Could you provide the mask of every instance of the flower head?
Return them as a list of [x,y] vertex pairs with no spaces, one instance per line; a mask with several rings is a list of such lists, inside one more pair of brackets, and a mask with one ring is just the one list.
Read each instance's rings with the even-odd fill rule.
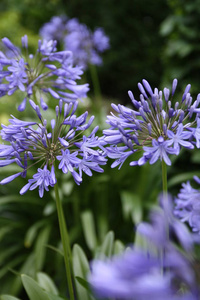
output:
[[103,168],[99,167],[107,162],[101,149],[101,139],[95,135],[99,127],[95,127],[88,137],[82,133],[89,128],[95,118],[92,116],[87,123],[87,112],[77,117],[75,114],[78,103],[63,104],[62,100],[59,101],[59,106],[56,106],[56,118],[51,120],[50,127],[47,121],[43,119],[42,114],[38,106],[34,102],[30,100],[31,105],[36,112],[39,120],[38,122],[32,122],[22,121],[13,117],[9,120],[10,124],[8,126],[2,125],[1,138],[8,144],[0,145],[0,168],[16,162],[23,170],[2,180],[0,184],[4,184],[8,183],[19,176],[25,177],[28,169],[35,165],[39,166],[37,172],[19,192],[23,195],[28,189],[32,190],[38,187],[40,197],[43,197],[44,190],[48,191],[49,186],[54,186],[56,182],[55,167],[62,170],[63,173],[71,173],[75,181],[79,185],[82,181],[82,174],[83,172],[90,176],[92,175],[92,171],[103,172]]
[[195,145],[199,148],[200,142],[200,136],[198,133],[200,121],[199,115],[200,111],[199,105],[200,101],[200,93],[194,103],[189,92],[191,85],[187,85],[182,98],[180,102],[176,101],[174,95],[178,81],[175,78],[172,85],[171,97],[169,89],[164,88],[163,92],[155,88],[154,91],[146,80],[142,80],[143,84],[139,83],[138,85],[140,92],[140,101],[136,101],[131,91],[129,91],[129,95],[135,108],[133,109],[120,105],[112,104],[112,108],[117,112],[117,116],[113,113],[106,119],[111,128],[104,130],[104,140],[107,145],[107,155],[111,158],[117,159],[117,163],[112,164],[112,168],[120,164],[120,167],[127,157],[137,152],[141,154],[139,159],[130,163],[131,166],[145,164],[148,160],[151,165],[159,159],[164,160],[167,165],[171,165],[170,154],[179,155],[181,147],[189,149],[193,149]]
[[43,39],[48,40],[55,40],[59,42],[62,42],[63,39],[67,29],[66,27],[67,23],[67,17],[63,15],[59,16],[53,16],[50,21],[44,24],[40,30],[40,34]]
[[80,85],[76,83],[76,79],[80,79],[80,75],[83,73],[80,67],[74,67],[73,62],[72,53],[69,51],[57,51],[56,46],[56,41],[38,40],[38,49],[34,55],[28,53],[28,40],[27,36],[22,36],[22,51],[12,44],[8,38],[3,38],[2,40],[4,47],[12,53],[11,58],[2,52],[0,52],[0,76],[1,80],[0,89],[0,97],[4,96],[5,94],[12,95],[17,89],[24,93],[24,99],[18,108],[21,112],[25,109],[27,100],[29,99],[33,100],[39,97],[41,106],[45,111],[48,107],[44,100],[47,95],[51,96],[56,99],[62,98],[63,101],[68,102],[75,101],[80,98],[84,98],[89,89],[87,84]]
[[109,48],[109,38],[105,34],[103,28],[98,28],[92,33],[85,24],[80,24],[77,19],[73,19],[68,22],[67,26],[68,32],[64,39],[65,49],[73,52],[74,61],[77,65],[81,66],[86,70],[89,64],[98,65],[102,64],[102,59],[99,54],[103,52]]
[[87,69],[89,64],[98,65],[102,64],[102,59],[100,55],[102,53],[106,50],[110,48],[109,39],[102,28],[96,28],[93,33],[85,24],[80,24],[77,18],[69,19],[63,16],[58,17],[54,17],[47,23],[41,28],[40,33],[43,38],[47,40],[56,40],[63,44],[65,49],[73,52],[74,63],[80,66],[84,69]]
[[[191,228],[192,228],[193,232],[197,232],[200,233],[200,190],[196,189],[192,187],[189,181],[187,183],[183,183],[181,189],[179,193],[175,199],[175,205],[174,214],[183,222],[184,222],[188,223]],[[194,176],[194,181],[195,179],[196,183],[200,184],[200,179],[196,176]]]

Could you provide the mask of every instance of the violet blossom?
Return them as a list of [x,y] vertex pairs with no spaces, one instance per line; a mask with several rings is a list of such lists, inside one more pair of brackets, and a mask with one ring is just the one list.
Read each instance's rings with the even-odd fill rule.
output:
[[[19,105],[18,110],[22,111],[25,109],[27,101],[30,99],[37,102],[45,111],[48,107],[46,101],[50,95],[56,100],[61,99],[66,102],[76,101],[78,99],[85,98],[89,89],[87,84],[78,85],[77,81],[83,73],[82,68],[81,67],[73,66],[73,59],[72,52],[68,51],[57,51],[56,46],[57,42],[54,40],[46,41],[48,40],[38,41],[38,47],[35,54],[29,53],[28,46],[28,39],[26,35],[22,37],[22,49],[17,48],[8,38],[3,38],[2,40],[5,50],[4,52],[0,51],[0,76],[1,80],[0,85],[0,96],[11,95],[18,90],[20,90],[24,96],[21,104]],[[11,57],[7,55],[8,50],[11,55]]]
[[189,91],[191,86],[188,84],[186,87],[181,100],[178,102],[174,95],[177,84],[177,79],[174,79],[172,86],[172,92],[167,88],[160,92],[156,87],[153,91],[150,84],[145,80],[137,84],[141,93],[139,101],[135,99],[131,91],[127,92],[135,108],[131,108],[118,104],[112,104],[112,108],[117,114],[112,113],[107,118],[107,122],[110,126],[110,128],[103,130],[104,136],[105,147],[108,157],[116,160],[111,167],[122,166],[123,162],[130,156],[134,156],[135,152],[139,154],[139,158],[130,163],[131,166],[142,165],[148,161],[152,164],[159,160],[163,160],[167,165],[171,165],[170,154],[179,155],[181,148],[192,149],[195,147],[200,148],[200,136],[198,132],[200,121],[199,115],[200,111],[199,105],[200,103],[200,94],[198,94],[197,99],[193,102]]
[[103,172],[101,166],[106,164],[106,159],[101,144],[101,139],[96,134],[98,127],[97,125],[89,135],[84,135],[84,131],[90,127],[94,119],[93,115],[87,122],[88,113],[86,112],[77,117],[75,114],[78,104],[77,100],[75,103],[64,104],[61,99],[55,109],[56,113],[56,118],[48,122],[43,117],[38,105],[30,100],[30,104],[37,114],[38,120],[37,122],[22,121],[13,117],[9,120],[10,124],[6,126],[2,124],[2,128],[0,132],[1,137],[5,144],[0,145],[0,168],[15,163],[22,169],[22,171],[3,179],[0,184],[6,184],[13,180],[18,176],[25,177],[28,170],[34,165],[38,167],[37,172],[20,191],[20,195],[32,189],[38,188],[40,197],[43,197],[44,190],[48,191],[49,187],[53,187],[56,182],[56,172],[60,169],[64,173],[71,173],[75,182],[79,185],[82,181],[82,173],[92,176],[92,171]]

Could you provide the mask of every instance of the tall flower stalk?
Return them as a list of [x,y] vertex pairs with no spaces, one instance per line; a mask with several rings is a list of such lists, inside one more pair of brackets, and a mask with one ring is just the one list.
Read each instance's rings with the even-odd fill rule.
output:
[[69,236],[68,232],[67,227],[64,216],[62,205],[59,194],[58,182],[54,186],[55,196],[57,211],[59,224],[61,239],[63,247],[63,251],[65,264],[66,273],[68,284],[70,300],[74,300],[75,298],[73,285],[72,274],[71,256],[71,252]]

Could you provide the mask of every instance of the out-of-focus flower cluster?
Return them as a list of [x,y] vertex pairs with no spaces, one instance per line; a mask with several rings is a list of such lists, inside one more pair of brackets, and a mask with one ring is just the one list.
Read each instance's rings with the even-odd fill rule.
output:
[[55,168],[61,169],[63,173],[71,173],[75,181],[79,185],[82,181],[82,172],[86,173],[88,176],[92,176],[92,171],[103,172],[103,170],[100,166],[105,164],[106,160],[101,149],[101,139],[95,135],[98,129],[96,126],[88,136],[81,134],[89,128],[93,121],[93,115],[88,122],[86,120],[89,113],[86,112],[77,117],[75,114],[77,108],[78,102],[63,105],[63,101],[61,99],[55,109],[56,117],[50,121],[50,126],[42,116],[40,109],[31,99],[30,104],[36,112],[39,122],[32,122],[22,121],[13,117],[9,120],[10,124],[8,126],[2,125],[2,129],[0,133],[2,140],[7,143],[4,145],[0,145],[0,167],[2,167],[15,163],[23,170],[0,181],[0,184],[6,184],[19,176],[26,177],[27,170],[34,165],[38,166],[37,172],[33,177],[33,179],[29,179],[27,184],[21,189],[20,194],[24,194],[28,189],[32,190],[38,187],[40,197],[43,197],[44,190],[49,190],[49,186],[54,186],[56,182]]
[[[172,207],[166,206],[167,200],[165,195],[163,201],[163,209],[156,208],[151,215],[151,223],[141,223],[138,227],[138,232],[143,239],[144,247],[134,245],[133,249],[129,247],[124,253],[109,260],[94,260],[91,266],[92,270],[89,276],[89,280],[91,287],[95,294],[99,299],[103,299],[107,298],[125,300],[125,299],[138,300],[146,300],[150,298],[156,300],[161,299],[184,300],[190,300],[199,299],[199,290],[196,281],[196,275],[193,269],[192,263],[193,245],[195,240],[192,234],[188,231],[186,226],[172,216]],[[181,245],[185,252],[178,250],[175,241]]]
[[0,97],[6,95],[12,95],[15,91],[20,90],[24,95],[22,103],[21,103],[18,108],[21,112],[25,109],[27,101],[30,99],[37,102],[39,101],[41,106],[45,111],[48,107],[46,103],[46,95],[50,95],[56,99],[61,99],[66,102],[71,102],[86,97],[88,90],[88,84],[81,85],[76,82],[83,73],[81,67],[73,67],[73,59],[72,52],[68,51],[57,51],[56,47],[57,41],[53,40],[47,41],[48,40],[38,41],[38,48],[35,54],[28,53],[28,39],[26,35],[22,39],[22,51],[17,47],[7,38],[3,38],[2,40],[4,48],[4,52],[0,50]]
[[102,28],[96,28],[93,33],[85,24],[80,24],[77,18],[69,19],[64,16],[56,16],[51,19],[50,22],[46,23],[40,30],[40,34],[44,39],[49,40],[56,40],[63,44],[65,50],[68,50],[73,52],[74,63],[80,66],[86,70],[89,64],[96,65],[102,64],[101,52],[102,53],[110,47],[109,40],[108,36],[106,36]]
[[[183,222],[187,222],[194,232],[196,232],[200,233],[200,190],[196,189],[192,187],[189,181],[187,183],[183,183],[181,189],[179,193],[175,199],[175,205],[174,214]],[[200,179],[196,176],[194,176],[194,181],[195,179],[196,183],[200,184]]]
[[133,154],[140,156],[137,160],[130,163],[131,166],[142,165],[149,161],[150,164],[155,163],[158,159],[163,160],[167,165],[171,165],[171,161],[168,155],[171,154],[179,155],[181,147],[193,149],[195,145],[198,149],[200,146],[200,136],[199,131],[200,123],[200,119],[199,115],[200,111],[199,105],[200,101],[200,94],[198,94],[197,99],[193,102],[191,95],[189,92],[191,86],[188,84],[185,89],[181,101],[177,101],[176,97],[174,96],[177,85],[177,79],[174,79],[172,86],[172,92],[167,88],[160,92],[156,87],[153,91],[150,84],[145,80],[137,84],[141,93],[139,101],[134,98],[133,93],[129,90],[129,96],[135,109],[129,108],[122,105],[112,104],[112,108],[117,112],[117,116],[113,113],[107,117],[107,122],[111,127],[104,130],[104,140],[107,145],[106,149],[108,157],[115,159],[111,167],[121,166],[128,157]]

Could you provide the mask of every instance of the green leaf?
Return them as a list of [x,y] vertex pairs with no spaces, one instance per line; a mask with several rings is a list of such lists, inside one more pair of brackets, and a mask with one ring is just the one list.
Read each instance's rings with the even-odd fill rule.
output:
[[86,211],[81,214],[81,218],[83,229],[84,234],[86,242],[87,245],[90,250],[94,251],[97,245],[97,240],[96,236],[94,220],[93,215],[91,211]]
[[35,281],[30,277],[26,275],[21,275],[22,282],[25,289],[28,295],[30,300],[50,300],[50,298],[48,296],[38,284],[36,281]]
[[[171,187],[175,185],[180,184],[187,181],[188,180],[192,180],[194,175],[194,172],[187,172],[189,173],[184,173],[177,175],[169,180],[168,183],[168,187]],[[200,176],[200,172],[195,172],[195,175]]]
[[0,300],[19,300],[21,299],[8,295],[1,295],[0,298]]
[[91,293],[90,287],[88,281],[87,281],[80,277],[77,276],[75,277],[80,284],[90,293]]
[[121,197],[123,213],[125,219],[128,219],[129,216],[131,216],[134,223],[137,224],[141,222],[142,218],[142,209],[141,204],[142,202],[139,196],[136,194],[131,193],[131,192],[124,191],[122,192],[121,193]]
[[49,245],[47,243],[46,247],[54,251],[62,256],[64,256],[63,251],[62,252],[59,248],[53,247],[55,246]]
[[125,247],[123,243],[119,240],[116,240],[114,243],[114,253],[112,254],[116,254],[114,255],[119,254],[120,254],[124,251]]
[[36,271],[40,271],[42,268],[45,260],[46,254],[46,247],[45,247],[48,241],[50,233],[50,226],[47,226],[39,233],[35,247],[35,253],[36,267]]
[[27,248],[31,247],[34,240],[37,235],[39,229],[43,224],[44,226],[44,222],[43,220],[38,222],[37,222],[34,224],[27,230],[26,235],[24,240],[24,244]]
[[108,232],[100,248],[100,250],[98,254],[98,257],[110,257],[112,255],[114,239],[114,233],[115,232],[111,231],[109,232]]
[[[72,256],[73,268],[74,276],[82,278],[86,280],[88,274],[90,269],[89,268],[89,264],[85,254],[82,249],[79,245],[75,244],[72,251]],[[86,289],[77,281],[75,281],[78,298],[82,300],[87,300],[91,299]]]
[[45,291],[45,292],[48,296],[50,300],[70,300],[67,298],[63,298],[59,296],[55,295]]
[[26,197],[22,197],[20,194],[20,196],[16,195],[10,195],[6,196],[1,196],[1,202],[0,200],[1,205],[2,207],[2,205],[16,202],[19,203],[26,203],[28,202],[29,204],[32,203],[35,205],[39,205],[42,206],[42,203],[40,199],[36,199],[35,197],[30,197],[29,195],[28,200]]
[[52,279],[46,274],[42,272],[38,272],[40,273],[37,273],[37,280],[39,285],[46,291],[51,293],[55,295],[58,295],[58,291]]
[[161,25],[160,30],[161,35],[166,36],[168,35],[174,30],[176,18],[175,20],[174,16],[170,16],[168,17],[163,21]]
[[67,298],[63,298],[59,296],[55,295],[45,291],[46,295],[47,294],[49,298],[49,300],[70,300]]

